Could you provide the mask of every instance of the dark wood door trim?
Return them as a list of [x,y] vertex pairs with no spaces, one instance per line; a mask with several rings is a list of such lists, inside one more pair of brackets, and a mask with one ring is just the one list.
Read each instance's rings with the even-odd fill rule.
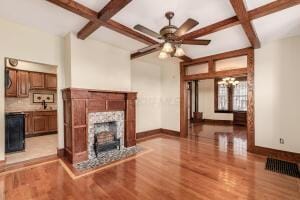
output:
[[[192,77],[195,80],[208,79],[215,78],[219,77],[223,75],[228,76],[247,76],[248,88],[248,94],[247,129],[248,129],[247,140],[248,147],[247,148],[248,151],[253,152],[255,145],[254,141],[255,141],[254,116],[254,48],[245,48],[247,49],[242,49],[224,53],[196,59],[190,62],[185,62],[187,63],[181,62],[180,65],[180,136],[185,138],[188,134],[188,129],[187,106],[187,97],[186,99],[187,88],[186,87],[187,81],[193,80]],[[215,64],[211,63],[219,60],[226,59],[232,57],[242,56],[247,55],[247,68],[245,68],[234,70],[230,70],[215,72],[213,71],[209,72],[207,76],[198,75],[188,76],[185,75],[186,67],[205,62],[210,62],[212,66]],[[191,78],[185,78],[189,76]]]

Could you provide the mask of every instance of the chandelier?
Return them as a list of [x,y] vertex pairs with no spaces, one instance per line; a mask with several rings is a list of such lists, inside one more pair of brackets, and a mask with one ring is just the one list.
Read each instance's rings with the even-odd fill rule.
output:
[[235,86],[239,84],[239,80],[238,82],[235,78],[231,77],[226,77],[224,78],[220,81],[217,83],[220,85],[227,86],[225,87]]

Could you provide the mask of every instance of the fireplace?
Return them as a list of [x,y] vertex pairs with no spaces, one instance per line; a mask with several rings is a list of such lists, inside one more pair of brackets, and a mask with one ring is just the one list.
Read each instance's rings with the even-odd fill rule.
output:
[[[96,158],[95,144],[102,144],[96,138],[101,131],[112,132],[114,137],[114,141],[119,140],[120,145],[119,146],[120,150],[127,148],[136,146],[135,117],[135,101],[137,97],[137,92],[111,91],[95,90],[72,88],[63,89],[64,109],[64,155],[72,164],[77,163],[91,159]],[[107,139],[111,138],[110,134],[106,134]],[[99,150],[103,149],[103,145]],[[113,129],[116,131],[111,131]]]
[[113,111],[111,112],[97,112],[89,114],[89,119],[88,142],[88,159],[91,160],[97,157],[100,153],[116,149],[121,150],[124,146],[124,111]]
[[117,138],[115,134],[116,134],[115,132],[107,131],[103,131],[98,133],[95,135],[94,149],[96,156],[97,157],[99,153],[104,152],[102,151],[107,151],[111,150],[116,149],[120,150],[120,138]]

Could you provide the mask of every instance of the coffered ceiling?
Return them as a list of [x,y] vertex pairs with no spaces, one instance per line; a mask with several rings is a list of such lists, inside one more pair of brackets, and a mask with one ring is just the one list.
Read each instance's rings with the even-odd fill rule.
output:
[[[175,15],[173,23],[178,26],[182,24],[187,18],[192,18],[199,21],[199,25],[195,27],[192,31],[205,27],[212,24],[237,15],[233,8],[230,0],[155,0],[133,0],[110,19],[132,29],[135,24],[141,24],[158,32],[167,22],[164,16],[165,11],[174,11]],[[90,21],[82,17],[45,0],[28,0],[24,1],[16,0],[0,0],[0,17],[8,20],[57,35],[63,36],[69,32],[77,33]],[[300,35],[300,5],[295,6],[252,20],[253,26],[261,43],[268,42],[272,40],[295,35]],[[237,49],[247,47],[251,45],[247,36],[241,25],[240,24],[200,37],[204,39],[210,39],[213,41],[207,46],[185,46],[183,47],[189,57],[195,58]],[[88,37],[96,40],[105,42],[130,51],[133,53],[137,50],[148,45],[143,43],[103,26],[94,32]],[[75,0],[86,7],[98,12],[110,1],[108,0]],[[247,11],[266,5],[276,0],[245,0]]]

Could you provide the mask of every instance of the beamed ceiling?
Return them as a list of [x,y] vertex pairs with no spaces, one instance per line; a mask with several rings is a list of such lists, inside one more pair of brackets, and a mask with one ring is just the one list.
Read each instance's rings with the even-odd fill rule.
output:
[[[164,16],[166,11],[175,11],[175,16],[171,23],[179,26],[188,18],[193,18],[200,23],[182,38],[197,39],[210,39],[211,43],[207,46],[196,46],[182,45],[185,51],[187,56],[180,59],[186,61],[191,59],[247,47],[259,48],[261,44],[273,40],[296,35],[300,35],[300,0],[208,0],[106,0],[28,0],[24,1],[16,0],[1,0],[0,13],[0,17],[21,24],[39,29],[54,34],[62,36],[70,32],[76,33],[79,39],[84,39],[91,38],[96,40],[105,42],[130,51],[133,59],[144,54],[135,53],[139,49],[160,41],[150,37],[132,29],[137,24],[141,24],[157,32],[168,23]],[[153,58],[157,56],[157,52],[151,54]]]

